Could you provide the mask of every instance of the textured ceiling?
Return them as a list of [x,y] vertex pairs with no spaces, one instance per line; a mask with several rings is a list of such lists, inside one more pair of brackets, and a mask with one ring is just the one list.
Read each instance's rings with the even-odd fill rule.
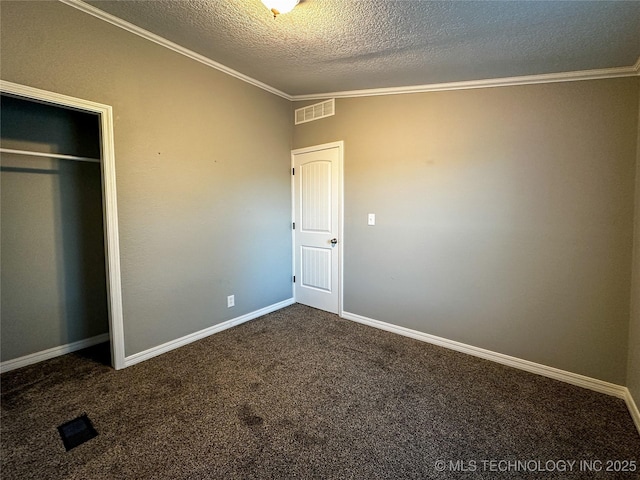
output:
[[274,18],[259,0],[195,0],[111,1],[89,0],[93,6],[291,95],[300,95],[375,88],[418,85],[630,66],[640,58],[640,1],[483,1],[303,0],[291,13]]

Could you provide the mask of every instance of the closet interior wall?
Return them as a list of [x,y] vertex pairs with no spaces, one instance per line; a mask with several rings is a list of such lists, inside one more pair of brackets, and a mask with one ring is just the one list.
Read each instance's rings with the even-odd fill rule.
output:
[[109,333],[100,163],[7,153],[6,149],[94,158],[100,159],[99,117],[93,114],[3,95],[1,99],[1,143],[0,192],[1,227],[0,240],[0,296],[1,362],[11,360]]

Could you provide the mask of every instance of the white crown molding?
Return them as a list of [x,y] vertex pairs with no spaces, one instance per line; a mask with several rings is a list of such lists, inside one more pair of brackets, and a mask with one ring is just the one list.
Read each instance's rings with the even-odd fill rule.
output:
[[330,98],[348,98],[372,96],[380,96],[404,94],[473,89],[553,83],[628,77],[640,75],[640,59],[632,66],[545,74],[478,80],[409,86],[344,91],[316,94],[292,95],[293,101],[312,100],[320,100]]
[[391,95],[499,87],[564,82],[590,80],[636,76],[640,76],[640,58],[633,66],[568,72],[466,81],[435,84],[381,88],[298,95],[290,95],[273,87],[181,46],[162,37],[101,10],[80,0],[57,0],[63,3],[162,46],[224,73],[290,101],[319,100],[331,98],[343,98]]
[[125,30],[169,49],[217,70],[271,93],[291,101],[291,96],[277,89],[210,59],[202,55],[181,46],[162,37],[103,11],[95,7],[80,0],[58,0],[63,3]]
[[5,361],[0,364],[0,373],[3,373],[47,360],[56,357],[60,356],[101,343],[108,342],[110,338],[108,333],[104,333],[90,338],[51,348],[43,351],[37,352],[24,356],[18,358]]
[[124,366],[128,367],[170,351],[222,331],[294,304],[295,300],[292,298],[280,302],[221,323],[204,329],[146,350],[126,357]]

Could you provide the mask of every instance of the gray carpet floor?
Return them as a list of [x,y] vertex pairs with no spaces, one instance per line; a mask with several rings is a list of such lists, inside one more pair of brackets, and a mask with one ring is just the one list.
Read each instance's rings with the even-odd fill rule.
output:
[[[618,479],[640,478],[639,473],[605,472],[606,461],[640,461],[640,437],[622,400],[347,321],[308,307],[294,305],[118,372],[94,359],[101,349],[78,352],[1,375],[1,479],[381,479],[587,478]],[[100,435],[67,452],[58,434],[57,426],[86,412]],[[505,465],[484,461],[530,461],[504,473]],[[602,471],[588,471],[578,465],[586,459],[596,470],[601,460]],[[564,473],[558,460],[579,462]]]

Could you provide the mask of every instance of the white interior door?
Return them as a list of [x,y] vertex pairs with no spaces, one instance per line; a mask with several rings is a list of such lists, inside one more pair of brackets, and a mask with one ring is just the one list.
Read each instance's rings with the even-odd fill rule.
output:
[[296,302],[334,313],[339,314],[341,301],[342,215],[342,142],[292,151],[294,173],[293,177],[294,265],[294,293]]

